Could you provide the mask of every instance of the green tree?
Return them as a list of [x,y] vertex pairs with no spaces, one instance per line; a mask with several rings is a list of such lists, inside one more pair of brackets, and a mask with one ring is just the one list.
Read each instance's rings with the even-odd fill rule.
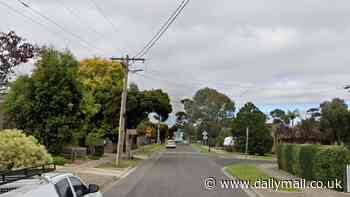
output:
[[322,131],[325,132],[329,132],[332,134],[331,139],[332,137],[331,141],[336,143],[339,144],[343,143],[348,137],[349,139],[349,114],[348,107],[344,100],[337,98],[336,98],[331,101],[329,101],[323,102],[320,106],[321,110],[321,114],[320,125]]
[[248,152],[251,154],[256,154],[263,155],[271,150],[273,142],[272,136],[271,136],[270,131],[266,126],[266,119],[267,119],[266,115],[262,112],[252,103],[248,102],[243,106],[237,114],[236,118],[234,122],[233,132],[233,136],[236,137],[236,148],[241,152],[245,152],[246,133],[246,129],[249,128],[249,141]]
[[[191,124],[201,121],[201,123],[198,128],[199,131],[207,130],[209,138],[215,139],[218,135],[220,130],[225,127],[229,127],[229,122],[234,116],[235,107],[235,103],[227,96],[221,93],[214,89],[204,88],[197,91],[192,99],[186,99],[182,100],[186,114],[188,115],[188,122]],[[200,133],[202,132],[198,132],[197,138],[201,138]]]
[[136,128],[138,124],[142,121],[147,118],[150,113],[155,113],[161,116],[161,121],[165,121],[169,116],[172,111],[172,108],[168,94],[159,89],[153,90],[149,90],[139,91],[136,85],[133,85],[133,88],[129,88],[126,112],[127,116],[127,128]]
[[273,123],[276,124],[284,123],[285,124],[289,124],[289,122],[290,122],[288,117],[285,112],[286,111],[284,111],[280,109],[276,109],[272,111],[271,110],[270,115],[273,119]]
[[300,117],[300,114],[298,110],[296,109],[292,111],[290,111],[288,110],[286,115],[290,121],[292,128],[295,124],[295,122],[294,122],[296,118]]
[[[80,106],[82,98],[81,85],[77,77],[78,62],[69,51],[60,52],[52,48],[43,48],[40,52],[40,58],[35,64],[35,68],[31,77],[22,77],[15,81],[11,87],[10,91],[6,98],[6,107],[10,120],[13,120],[17,127],[35,135],[40,141],[44,143],[50,152],[56,153],[61,151],[64,144],[70,143],[74,137],[74,133],[78,131],[80,127],[83,114],[81,112]],[[26,90],[22,89],[25,87],[29,89]],[[28,118],[23,117],[28,115]]]

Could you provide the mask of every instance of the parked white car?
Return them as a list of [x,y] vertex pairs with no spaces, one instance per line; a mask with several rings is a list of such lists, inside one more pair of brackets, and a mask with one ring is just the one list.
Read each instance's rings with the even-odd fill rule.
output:
[[93,184],[87,185],[78,177],[73,175],[69,173],[46,173],[40,176],[35,176],[29,179],[24,179],[14,182],[3,185],[0,185],[0,197],[103,197],[102,193],[99,191],[99,187]]
[[176,148],[176,142],[173,140],[168,140],[166,146],[166,148]]

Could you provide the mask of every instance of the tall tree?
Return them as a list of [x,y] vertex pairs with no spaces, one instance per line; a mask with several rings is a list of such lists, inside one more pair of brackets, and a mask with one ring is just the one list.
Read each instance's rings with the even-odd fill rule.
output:
[[327,131],[332,133],[332,141],[338,143],[336,144],[340,144],[343,142],[348,138],[349,138],[350,130],[349,132],[350,127],[349,120],[350,115],[349,114],[348,107],[344,100],[337,98],[335,98],[331,100],[333,101],[328,101],[324,102],[320,105],[321,109],[321,117],[320,122],[321,130],[325,132],[327,132]]
[[188,119],[189,123],[195,123],[201,121],[198,129],[201,131],[206,130],[209,134],[209,138],[215,138],[223,127],[228,127],[229,125],[227,120],[232,119],[234,115],[235,107],[235,103],[227,96],[221,93],[214,89],[204,88],[197,91],[192,99],[186,99],[182,100],[186,114],[188,115]]
[[290,121],[292,128],[295,124],[295,119],[301,116],[300,115],[300,114],[298,110],[296,109],[292,111],[290,111],[288,110],[286,115]]
[[118,120],[120,111],[120,107],[122,87],[122,77],[123,79],[122,67],[120,63],[101,58],[93,57],[95,58],[90,58],[80,61],[79,72],[79,79],[82,83],[84,88],[84,111],[86,115],[85,123],[82,131],[86,134],[90,132],[95,133],[96,136],[104,137],[108,137],[115,142],[118,131]]
[[[26,131],[31,132],[46,145],[49,151],[56,153],[61,151],[64,144],[71,142],[75,133],[79,131],[82,114],[80,108],[82,95],[80,83],[77,76],[78,62],[69,51],[60,52],[52,48],[43,48],[40,52],[40,58],[35,64],[35,68],[31,77],[24,77],[20,78],[14,82],[6,99],[6,105],[7,111],[11,119],[14,120],[17,127]],[[29,88],[25,91],[23,88]],[[27,118],[24,117],[26,114]]]
[[4,93],[7,88],[8,82],[14,72],[14,68],[20,64],[28,62],[32,58],[36,55],[38,51],[38,47],[25,41],[22,37],[18,36],[14,31],[11,31],[7,33],[0,32],[0,93]]
[[266,115],[262,112],[252,103],[248,102],[243,106],[237,114],[233,127],[233,136],[236,137],[236,146],[240,152],[245,152],[246,134],[246,129],[249,128],[249,141],[248,152],[251,154],[259,153],[258,154],[262,155],[270,151],[272,147],[273,140],[269,130],[266,126],[266,119],[267,119]]
[[289,124],[289,119],[286,114],[285,111],[284,111],[280,109],[276,109],[272,111],[271,110],[270,115],[273,119],[274,124],[282,123],[287,124]]

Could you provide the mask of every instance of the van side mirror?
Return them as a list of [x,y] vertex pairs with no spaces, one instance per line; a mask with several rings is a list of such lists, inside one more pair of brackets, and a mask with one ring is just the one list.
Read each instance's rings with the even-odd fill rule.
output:
[[89,193],[95,193],[99,191],[99,186],[95,184],[89,184],[88,189]]

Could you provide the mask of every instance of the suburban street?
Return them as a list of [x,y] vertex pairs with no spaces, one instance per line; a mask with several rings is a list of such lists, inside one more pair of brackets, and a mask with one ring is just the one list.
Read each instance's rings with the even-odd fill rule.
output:
[[207,155],[201,154],[188,145],[178,145],[176,149],[171,150],[167,150],[156,155],[148,160],[128,176],[109,188],[104,195],[107,197],[144,197],[165,196],[172,197],[195,196],[232,196],[235,192],[234,196],[241,197],[247,196],[241,189],[223,191],[222,189],[210,191],[205,189],[203,183],[204,179],[208,177],[214,177],[218,179],[225,178],[225,176],[221,170],[222,166],[218,165],[213,158],[208,157]]

